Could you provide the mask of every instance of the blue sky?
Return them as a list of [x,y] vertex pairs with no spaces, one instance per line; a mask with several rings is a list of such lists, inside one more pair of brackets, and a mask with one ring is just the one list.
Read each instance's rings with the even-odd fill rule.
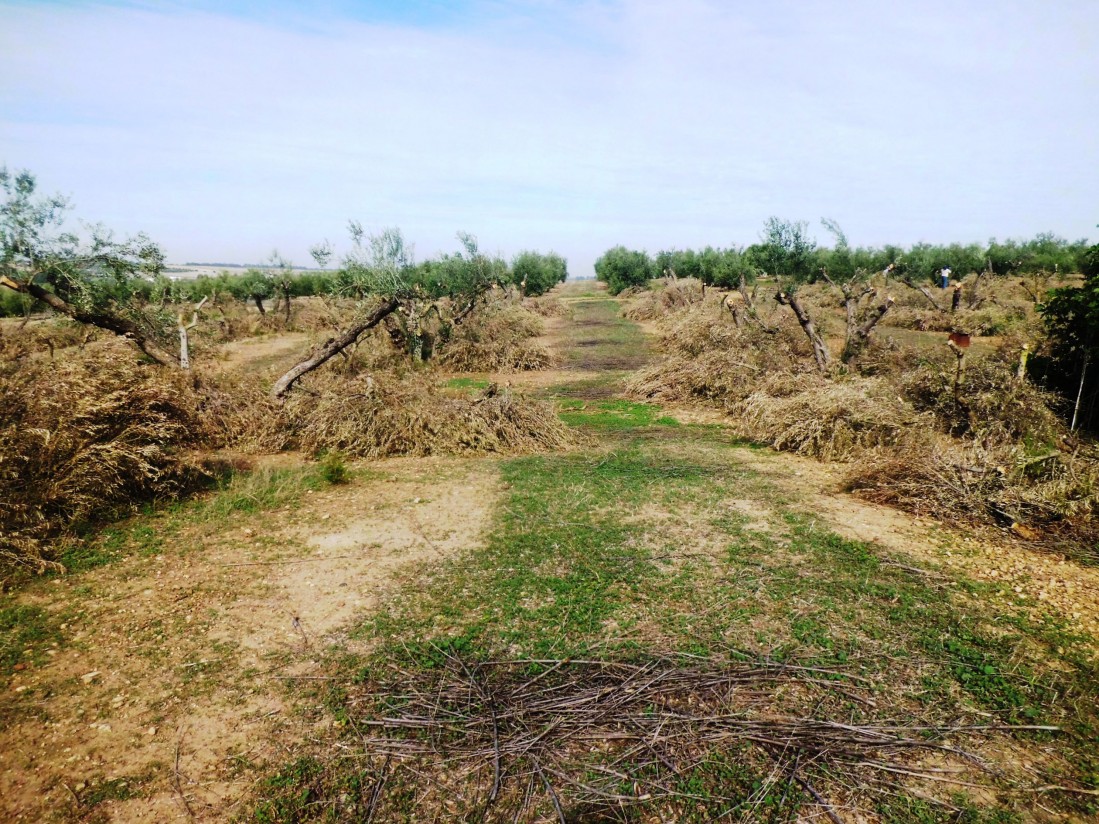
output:
[[0,163],[35,171],[43,189],[71,195],[78,216],[127,232],[145,230],[164,246],[171,260],[261,261],[273,248],[306,265],[308,245],[325,238],[344,249],[349,217],[372,229],[400,225],[422,258],[456,248],[456,230],[477,234],[483,248],[509,256],[523,248],[554,249],[568,257],[573,274],[587,274],[599,253],[618,243],[650,249],[754,242],[768,215],[799,219],[836,218],[855,244],[969,241],[1053,231],[1070,238],[1099,236],[1099,52],[1089,47],[1099,27],[1099,2],[702,2],[560,2],[556,0],[382,3],[6,3],[0,0]]

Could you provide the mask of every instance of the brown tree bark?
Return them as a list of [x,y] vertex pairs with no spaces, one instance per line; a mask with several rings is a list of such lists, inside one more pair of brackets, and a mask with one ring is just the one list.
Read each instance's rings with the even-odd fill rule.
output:
[[887,297],[885,301],[869,313],[862,324],[849,327],[842,360],[847,363],[859,354],[866,345],[873,328],[878,324],[894,303],[893,297]]
[[289,327],[291,320],[291,290],[289,285],[285,285],[282,290],[284,303],[284,325]]
[[[777,329],[766,324],[759,315],[755,302],[755,288],[749,293],[746,280],[742,273],[739,278],[738,286],[738,290],[742,297],[744,305],[744,310],[748,318],[755,322],[762,331],[768,334],[777,334]],[[738,320],[738,327],[740,323],[735,310],[734,310],[734,318]]]
[[743,328],[746,323],[743,312],[734,303],[729,300],[732,294],[727,294],[722,300],[722,306],[728,310],[733,317],[735,325],[739,328]]
[[0,279],[0,283],[19,292],[23,292],[46,304],[56,312],[70,317],[79,322],[95,326],[112,332],[131,341],[145,354],[160,365],[169,366],[179,366],[178,360],[148,337],[144,330],[131,320],[105,311],[86,310],[68,303],[56,294],[33,282],[17,282],[6,277]]
[[825,268],[821,272],[825,281],[841,293],[844,301],[846,319],[844,348],[842,358],[845,363],[852,359],[864,346],[870,332],[892,303],[892,299],[888,299],[876,313],[871,314],[869,323],[864,330],[858,324],[859,305],[862,299],[868,295],[875,296],[876,289],[865,285],[857,294],[853,286],[853,280],[843,283],[837,283],[830,278]]
[[779,291],[775,296],[775,300],[780,304],[791,308],[810,341],[813,348],[815,358],[819,371],[823,374],[828,374],[831,362],[831,357],[826,345],[810,316],[798,299],[795,294]]
[[209,296],[203,298],[194,308],[191,319],[189,323],[184,323],[184,316],[182,312],[178,314],[177,321],[177,327],[180,343],[179,365],[182,370],[190,370],[189,335],[189,330],[195,327],[198,322],[199,313],[206,302]]
[[367,316],[337,336],[328,340],[311,355],[285,373],[274,385],[271,392],[272,397],[281,400],[291,389],[296,381],[322,365],[331,358],[356,342],[362,334],[375,326],[399,308],[400,302],[392,297]]
[[920,292],[926,298],[933,308],[939,311],[943,311],[942,307],[937,302],[932,295],[928,287],[922,285],[918,286],[908,278],[901,281],[908,287]]

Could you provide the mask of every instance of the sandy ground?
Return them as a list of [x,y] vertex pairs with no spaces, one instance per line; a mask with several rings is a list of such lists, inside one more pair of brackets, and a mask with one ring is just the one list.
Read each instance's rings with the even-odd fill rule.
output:
[[795,496],[802,507],[819,514],[826,527],[849,539],[877,543],[901,564],[906,560],[921,567],[954,572],[976,580],[1001,584],[999,599],[1029,608],[1035,615],[1048,614],[1099,643],[1099,568],[1084,566],[1061,555],[1037,549],[996,529],[976,530],[954,529],[938,522],[860,500],[841,491],[845,468],[766,450],[744,450],[738,457],[780,489]]
[[404,573],[476,546],[496,503],[496,464],[490,460],[424,459],[375,462],[370,469],[380,477],[311,494],[290,510],[246,519],[213,532],[199,528],[183,532],[154,558],[134,558],[85,574],[59,580],[25,599],[58,611],[75,605],[84,613],[64,628],[67,642],[44,667],[17,672],[0,699],[0,717],[16,719],[0,735],[0,810],[4,821],[64,820],[82,811],[77,801],[103,780],[129,780],[144,797],[100,804],[95,811],[118,821],[227,820],[239,812],[235,806],[254,781],[253,770],[284,755],[283,747],[309,732],[284,700],[283,678],[309,678],[323,650],[333,643],[355,648],[344,632]]

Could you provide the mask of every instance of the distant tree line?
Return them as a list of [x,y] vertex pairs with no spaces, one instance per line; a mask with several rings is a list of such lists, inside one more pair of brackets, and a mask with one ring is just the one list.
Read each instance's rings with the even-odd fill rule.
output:
[[[1047,232],[1028,240],[991,240],[986,244],[961,244],[939,245],[921,243],[910,246],[850,247],[845,240],[830,247],[820,246],[809,235],[807,222],[768,219],[759,241],[748,246],[659,251],[654,257],[645,252],[618,246],[607,251],[595,264],[597,279],[606,283],[613,295],[632,286],[643,286],[656,277],[691,277],[718,288],[736,288],[743,279],[750,283],[762,274],[798,283],[813,283],[826,273],[835,280],[847,280],[858,271],[871,273],[887,271],[896,278],[922,284],[934,281],[943,268],[949,268],[958,278],[974,272],[987,272],[1000,277],[1035,273],[1068,274],[1082,272],[1089,247],[1086,240],[1069,241]],[[824,225],[834,235],[835,223],[827,220]]]

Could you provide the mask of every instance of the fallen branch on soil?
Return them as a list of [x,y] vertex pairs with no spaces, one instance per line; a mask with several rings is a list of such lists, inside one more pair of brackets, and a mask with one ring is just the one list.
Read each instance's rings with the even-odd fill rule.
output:
[[[689,657],[658,658],[642,664],[572,660],[469,662],[438,650],[440,666],[426,671],[393,670],[385,680],[373,682],[348,699],[350,715],[360,731],[362,769],[377,774],[363,785],[370,790],[369,813],[383,815],[388,803],[406,804],[410,798],[444,800],[448,815],[465,815],[476,820],[532,820],[548,816],[566,822],[586,811],[705,802],[729,808],[753,804],[781,783],[792,802],[819,806],[831,820],[839,820],[837,797],[847,800],[864,791],[905,790],[902,781],[914,779],[958,786],[986,786],[976,782],[992,769],[953,742],[961,738],[1030,730],[1057,731],[1053,726],[963,725],[912,725],[874,722],[850,723],[850,696],[869,687],[865,679],[839,671],[766,662],[728,662]],[[716,778],[731,761],[739,762],[742,775],[768,775],[762,786]],[[815,716],[828,700],[842,709],[843,722]],[[796,712],[797,699],[817,698],[812,711]],[[937,766],[928,766],[925,758],[933,753]]]
[[195,815],[182,789],[181,782],[180,762],[182,742],[187,730],[181,727],[175,747],[173,766],[173,785],[177,795],[183,806],[187,816],[190,821],[195,821]]
[[362,556],[348,555],[338,555],[313,558],[305,558],[288,560],[248,562],[221,564],[222,568],[243,567],[261,565],[286,565],[302,563],[321,562],[333,560],[352,559],[362,560]]

